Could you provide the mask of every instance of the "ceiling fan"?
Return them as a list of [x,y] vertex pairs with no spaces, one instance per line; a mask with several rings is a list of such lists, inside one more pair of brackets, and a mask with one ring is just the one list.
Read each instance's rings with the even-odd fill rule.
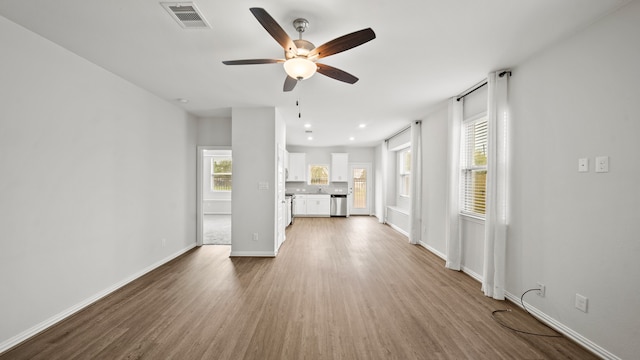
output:
[[376,38],[375,33],[370,27],[337,38],[317,47],[307,40],[302,39],[302,33],[307,29],[309,22],[305,19],[300,18],[293,21],[294,26],[299,35],[299,39],[293,41],[277,22],[262,8],[250,8],[251,12],[270,35],[283,47],[285,59],[257,59],[222,61],[226,65],[248,65],[261,64],[284,63],[284,67],[287,74],[283,88],[284,92],[293,90],[298,82],[308,78],[317,72],[334,79],[348,83],[353,84],[360,79],[342,70],[317,62],[319,59],[345,51],[363,44]]

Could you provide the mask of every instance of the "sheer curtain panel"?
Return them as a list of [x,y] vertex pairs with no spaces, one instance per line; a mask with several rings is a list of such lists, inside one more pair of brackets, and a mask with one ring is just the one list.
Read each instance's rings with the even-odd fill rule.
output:
[[410,208],[409,231],[409,240],[411,244],[419,244],[421,240],[422,216],[421,210],[422,198],[422,189],[421,147],[421,121],[414,121],[411,125],[411,172],[410,195]]
[[388,163],[389,150],[388,149],[388,142],[386,139],[382,144],[381,158],[382,172],[382,182],[383,182],[381,194],[382,209],[382,215],[378,222],[382,223],[386,223],[387,216],[388,194],[387,187],[389,174]]
[[463,118],[463,108],[464,98],[461,98],[458,102],[454,96],[449,102],[448,143],[447,164],[449,165],[447,177],[447,190],[448,194],[447,201],[446,247],[446,268],[454,270],[461,270],[461,250],[462,246],[461,241],[459,213],[460,214],[459,200],[460,190],[460,147],[461,129]]
[[505,265],[508,217],[508,172],[509,126],[510,116],[508,104],[508,88],[509,72],[503,72],[501,78],[497,71],[488,75],[488,144],[487,169],[486,197],[485,232],[484,260],[482,289],[485,295],[500,300],[504,300],[505,270]]

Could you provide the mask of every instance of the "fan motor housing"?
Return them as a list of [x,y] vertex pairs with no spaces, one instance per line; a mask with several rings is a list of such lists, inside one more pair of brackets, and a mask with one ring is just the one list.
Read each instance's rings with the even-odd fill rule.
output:
[[315,48],[315,45],[308,41],[303,39],[296,39],[298,40],[293,40],[293,41],[297,48],[297,54],[293,54],[286,51],[285,52],[285,57],[287,60],[293,58],[300,56],[302,56],[306,57],[309,52]]

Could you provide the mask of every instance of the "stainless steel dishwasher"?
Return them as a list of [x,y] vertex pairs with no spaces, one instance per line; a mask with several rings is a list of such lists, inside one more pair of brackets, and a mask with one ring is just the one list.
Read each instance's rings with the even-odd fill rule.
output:
[[341,195],[335,194],[331,196],[330,209],[330,215],[334,217],[339,217],[337,216],[346,217],[347,215],[347,194]]

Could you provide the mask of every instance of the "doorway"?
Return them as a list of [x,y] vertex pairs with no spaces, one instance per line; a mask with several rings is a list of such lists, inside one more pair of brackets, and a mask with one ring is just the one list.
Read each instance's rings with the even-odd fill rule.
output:
[[350,215],[371,215],[371,194],[372,190],[371,165],[370,163],[353,163],[350,165],[349,178],[349,186],[351,195],[350,208]]
[[197,201],[198,205],[197,212],[197,245],[231,245],[232,176],[232,153],[230,147],[198,146],[198,168]]

